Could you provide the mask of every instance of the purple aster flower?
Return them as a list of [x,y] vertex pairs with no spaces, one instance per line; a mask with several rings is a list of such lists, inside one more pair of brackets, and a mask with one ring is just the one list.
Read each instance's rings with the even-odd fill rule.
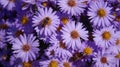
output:
[[16,19],[15,22],[11,23],[11,25],[8,30],[7,33],[7,37],[6,37],[8,42],[11,43],[13,43],[15,38],[20,36],[20,35],[24,33],[24,30],[22,30],[22,26],[18,23],[18,19]]
[[55,33],[56,30],[59,25],[60,22],[57,15],[54,15],[57,13],[52,11],[54,10],[50,9],[52,8],[46,9],[48,8],[42,9],[43,8],[39,9],[39,13],[33,17],[33,24],[34,22],[33,26],[34,26],[37,33],[43,36],[49,36],[54,33]]
[[21,24],[20,25],[24,31],[24,33],[29,34],[31,34],[34,30],[32,26],[32,17],[30,13],[31,12],[24,11],[26,12],[22,12],[22,16],[20,12],[18,19],[19,17],[19,22],[18,20],[19,23],[17,24]]
[[60,7],[61,11],[63,11],[63,12],[68,14],[71,15],[76,15],[74,16],[79,15],[83,12],[85,7],[86,7],[86,4],[83,3],[83,0],[59,0],[58,3],[58,4]]
[[120,31],[117,31],[115,34],[115,38],[114,45],[108,48],[111,53],[116,53],[120,52],[120,38],[119,34],[120,36]]
[[64,28],[63,26],[61,32],[64,34],[61,35],[63,40],[63,44],[64,42],[67,47],[68,48],[72,48],[74,50],[75,49],[79,49],[77,48],[81,47],[82,38],[84,40],[88,40],[87,36],[88,37],[87,33],[88,35],[88,31],[85,30],[85,28],[83,28],[82,23],[78,22],[75,26],[75,22],[73,21],[71,21],[65,25],[64,24]]
[[104,28],[99,30],[95,30],[93,36],[94,36],[94,40],[97,46],[102,48],[104,48],[102,49],[107,48],[113,45],[115,40],[115,28],[114,30],[113,26],[108,26],[110,27],[106,27]]
[[57,37],[53,35],[50,40],[51,46],[51,47],[55,47],[56,48],[54,54],[55,52],[55,57],[62,59],[69,58],[72,56],[72,55],[68,49],[66,47],[65,43],[63,43],[63,41],[59,39],[55,38]]
[[51,46],[45,50],[45,55],[49,58],[54,58],[56,54],[56,52],[55,52],[57,48],[56,46]]
[[116,63],[114,56],[108,53],[103,53],[99,52],[96,56],[96,57],[92,59],[96,62],[95,63],[94,67],[115,67],[115,61]]
[[103,1],[104,0],[100,0],[100,1],[91,2],[89,6],[91,6],[87,9],[89,9],[88,14],[88,16],[91,16],[88,18],[92,20],[89,22],[93,23],[93,25],[97,27],[98,26],[99,27],[103,27],[111,25],[111,20],[112,22],[114,17],[115,16],[111,15],[111,10],[112,8],[108,6],[108,3]]
[[8,21],[10,20],[5,20],[1,19],[3,20],[0,22],[0,29],[7,31],[11,25],[12,24]]
[[120,12],[118,11],[117,11],[113,14],[115,17],[115,18],[113,22],[114,27],[116,27],[116,29],[120,29],[119,25],[120,27]]
[[22,60],[22,62],[26,62],[35,60],[36,59],[36,55],[37,55],[39,50],[38,46],[39,46],[38,40],[36,40],[36,37],[32,35],[32,34],[27,36],[24,34],[25,35],[20,35],[20,37],[15,39],[14,43],[13,44],[12,49],[14,50],[13,53],[15,53],[17,58],[21,58]]

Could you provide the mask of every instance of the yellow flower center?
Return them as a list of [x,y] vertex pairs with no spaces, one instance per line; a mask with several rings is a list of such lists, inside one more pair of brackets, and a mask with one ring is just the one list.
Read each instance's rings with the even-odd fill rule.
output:
[[65,43],[64,44],[61,40],[59,43],[59,47],[65,49],[66,48]]
[[49,17],[46,17],[40,22],[42,27],[45,27],[46,25],[50,25],[52,21]]
[[86,49],[85,47],[83,51],[84,53],[84,54],[88,55],[92,54],[92,48],[88,47],[86,47]]
[[63,65],[65,67],[70,67],[70,64],[68,62],[64,62]]
[[26,45],[23,45],[22,49],[24,49],[22,50],[26,52],[30,50],[30,46],[28,44],[24,44]]
[[48,67],[58,67],[58,62],[54,60],[53,60],[49,63]]
[[49,4],[45,1],[45,2],[40,3],[45,7]]
[[105,10],[101,8],[101,9],[98,10],[97,13],[98,16],[102,17],[106,16],[106,11]]
[[74,0],[68,0],[68,4],[71,8],[72,7],[76,6],[76,1]]
[[23,62],[23,67],[32,67],[31,63],[29,62]]
[[22,34],[24,33],[20,30],[19,30],[15,32],[15,36],[18,37]]
[[119,45],[120,43],[120,41],[119,37],[116,41],[116,45]]
[[102,62],[100,63],[107,63],[107,58],[105,57],[101,57],[100,61]]
[[105,31],[102,35],[103,39],[108,40],[112,37],[111,36],[110,32]]
[[116,58],[120,58],[120,52],[114,57]]
[[75,30],[74,29],[71,33],[71,37],[74,39],[78,38],[79,37],[79,33]]
[[62,23],[65,25],[66,25],[69,20],[67,17],[62,17],[64,18],[61,18]]
[[23,16],[21,20],[22,24],[27,24],[29,20],[30,19],[26,16]]

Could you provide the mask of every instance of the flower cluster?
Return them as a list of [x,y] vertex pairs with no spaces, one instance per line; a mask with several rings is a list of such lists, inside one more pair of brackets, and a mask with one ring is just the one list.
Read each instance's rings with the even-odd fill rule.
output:
[[119,67],[120,65],[119,58],[120,60],[120,1],[118,0],[0,0],[0,67]]

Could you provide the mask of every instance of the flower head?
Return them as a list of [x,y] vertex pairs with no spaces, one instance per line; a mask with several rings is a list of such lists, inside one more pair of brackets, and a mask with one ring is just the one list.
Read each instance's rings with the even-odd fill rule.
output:
[[58,0],[58,4],[60,7],[61,11],[63,11],[63,12],[68,14],[71,15],[76,15],[74,16],[79,15],[85,10],[83,9],[87,6],[81,2],[84,2],[81,0],[60,0],[59,2]]
[[36,59],[36,54],[38,54],[39,49],[38,48],[39,44],[37,39],[36,41],[36,37],[32,35],[32,34],[27,36],[24,34],[25,35],[20,35],[20,37],[15,39],[15,43],[14,41],[12,48],[14,50],[13,53],[15,53],[17,57],[22,59],[23,62],[26,62],[31,61]]
[[61,31],[63,34],[61,35],[64,43],[65,43],[68,48],[70,48],[75,49],[80,47],[81,45],[82,39],[87,40],[88,34],[87,36],[88,33],[89,32],[84,29],[86,28],[83,28],[82,23],[80,23],[78,22],[75,26],[75,22],[74,21],[70,21],[68,24],[64,25],[64,26]]
[[109,26],[111,27],[106,27],[100,30],[96,30],[93,35],[94,36],[94,40],[97,46],[98,45],[100,47],[104,48],[108,48],[110,46],[114,44],[115,38],[115,28],[114,30],[113,26]]
[[92,22],[94,26],[103,27],[111,25],[111,20],[112,22],[114,17],[115,16],[111,15],[111,10],[112,8],[108,6],[107,7],[108,3],[107,2],[103,2],[103,0],[101,1],[97,0],[99,1],[97,1],[90,3],[90,7],[88,12],[88,16],[90,16],[89,19],[91,19],[91,23]]
[[56,29],[59,25],[59,20],[57,15],[54,14],[57,12],[53,12],[53,11],[50,7],[49,9],[45,8],[46,9],[39,9],[39,12],[37,16],[34,16],[33,21],[34,24],[32,25],[36,27],[35,28],[36,32],[40,34],[40,35],[49,36],[54,33],[55,33]]

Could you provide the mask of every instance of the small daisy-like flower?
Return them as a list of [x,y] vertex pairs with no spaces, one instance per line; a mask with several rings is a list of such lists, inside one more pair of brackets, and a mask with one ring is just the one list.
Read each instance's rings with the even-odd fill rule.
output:
[[103,27],[111,25],[111,20],[112,22],[114,17],[115,16],[111,15],[111,9],[113,8],[106,6],[108,5],[107,2],[103,2],[103,0],[102,1],[98,1],[92,2],[90,4],[90,8],[87,9],[89,9],[88,14],[88,16],[91,16],[88,18],[92,20],[91,21],[95,27],[96,26],[101,27],[102,26]]
[[55,50],[56,52],[57,47],[56,46],[52,46],[50,47],[45,50],[45,54],[48,58],[52,58],[55,57],[56,53]]
[[6,34],[5,30],[0,30],[0,48],[3,48],[6,44],[5,45],[6,40],[5,36],[6,38]]
[[59,67],[60,65],[59,64],[59,60],[57,59],[49,59],[51,60],[41,61],[40,62],[40,67]]
[[4,6],[3,7],[8,9],[9,10],[13,10],[13,9],[15,6],[15,0],[0,0],[0,4]]
[[37,39],[36,41],[36,37],[32,35],[32,34],[27,36],[24,34],[25,35],[20,35],[20,37],[15,39],[14,43],[13,44],[12,49],[14,50],[13,53],[15,53],[17,58],[21,58],[23,62],[26,62],[31,61],[36,59],[36,54],[38,54],[39,48],[38,49],[39,44]]
[[82,3],[84,1],[80,0],[59,0],[58,3],[58,4],[60,7],[61,11],[63,11],[63,12],[68,14],[71,15],[76,15],[76,16],[81,14],[84,10],[84,9],[86,6],[86,4]]
[[18,23],[18,19],[16,19],[15,22],[11,23],[11,25],[10,25],[8,30],[7,33],[8,36],[6,37],[8,42],[13,43],[15,38],[20,36],[20,35],[24,33],[24,30],[22,30],[22,26],[19,24]]
[[0,23],[0,29],[7,31],[11,25],[12,24],[8,21],[10,20],[6,20],[6,21],[2,19],[2,21]]
[[113,26],[109,26],[111,27],[106,27],[100,30],[96,30],[93,35],[94,36],[94,40],[97,46],[104,48],[108,48],[110,46],[114,44],[115,38],[115,28],[114,30]]
[[75,26],[75,22],[74,21],[70,21],[68,24],[64,25],[64,26],[61,31],[63,34],[61,35],[63,40],[63,41],[68,48],[76,49],[77,48],[81,46],[81,43],[82,39],[85,40],[87,40],[88,34],[87,36],[88,33],[89,32],[84,29],[86,28],[83,28],[82,23],[80,23],[78,22]]
[[69,58],[73,55],[66,49],[66,47],[65,43],[62,42],[62,40],[57,39],[56,36],[52,36],[50,40],[51,44],[51,46],[55,46],[56,47],[55,52],[55,56],[61,59]]
[[52,11],[54,10],[50,9],[52,8],[46,9],[48,8],[42,9],[43,8],[39,9],[39,11],[38,15],[34,16],[33,21],[34,24],[33,25],[35,28],[36,32],[40,34],[40,35],[49,36],[54,33],[55,33],[56,29],[59,25],[59,23],[60,23],[57,15],[54,15],[57,13]]
[[96,57],[92,59],[96,62],[95,63],[94,67],[116,67],[114,66],[115,64],[115,59],[112,55],[105,53],[101,54],[103,53],[98,53]]
[[117,31],[115,34],[115,38],[116,36],[114,43],[114,45],[110,47],[109,46],[109,51],[113,52],[111,53],[116,53],[120,52],[120,38],[119,34],[120,36],[120,31]]
[[114,23],[113,21],[114,27],[117,27],[115,28],[120,29],[119,25],[120,27],[120,12],[118,11],[116,11],[113,15],[115,16]]
[[30,12],[23,12],[22,11],[23,15],[20,15],[22,13],[18,14],[21,16],[19,17],[19,21],[18,21],[24,31],[24,33],[29,34],[33,32],[34,28],[32,26],[32,18]]

